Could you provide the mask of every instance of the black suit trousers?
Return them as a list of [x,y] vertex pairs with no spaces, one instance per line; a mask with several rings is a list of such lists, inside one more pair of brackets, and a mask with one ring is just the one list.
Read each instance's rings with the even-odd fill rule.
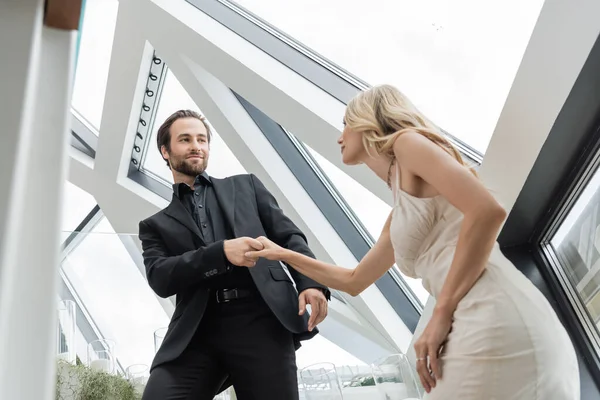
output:
[[182,355],[173,361],[162,364],[153,369],[143,396],[143,400],[212,400],[227,378],[233,385],[239,400],[298,400],[297,369],[293,336],[279,321],[273,314],[267,305],[258,294],[255,298],[241,299],[218,304],[212,295],[208,303],[206,311],[192,340]]

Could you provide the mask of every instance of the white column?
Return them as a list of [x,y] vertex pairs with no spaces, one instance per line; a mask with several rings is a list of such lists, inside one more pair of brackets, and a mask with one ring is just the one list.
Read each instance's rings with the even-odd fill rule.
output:
[[0,51],[10,57],[7,61],[0,64],[0,90],[6,103],[0,107],[0,118],[3,122],[3,144],[0,148],[3,164],[0,174],[0,183],[3,188],[0,194],[0,228],[2,233],[0,248],[0,399],[49,400],[54,397],[55,367],[55,352],[56,296],[58,277],[59,236],[64,182],[66,175],[68,136],[68,115],[71,93],[75,32],[50,29],[42,26],[43,1],[9,0],[0,3]]
[[[42,4],[41,0],[10,0],[0,2],[0,50],[6,57],[0,65],[0,93],[2,94],[0,102],[0,135],[2,142],[0,149],[0,157],[2,164],[0,171],[0,179],[3,189],[0,193],[0,255],[5,255],[4,246],[7,235],[7,218],[12,212],[8,205],[18,197],[18,187],[13,186],[20,183],[18,177],[20,161],[19,146],[22,141],[26,141],[30,132],[32,118],[26,118],[33,114],[35,85],[37,80],[37,70],[39,53]],[[0,282],[2,277],[0,263]]]

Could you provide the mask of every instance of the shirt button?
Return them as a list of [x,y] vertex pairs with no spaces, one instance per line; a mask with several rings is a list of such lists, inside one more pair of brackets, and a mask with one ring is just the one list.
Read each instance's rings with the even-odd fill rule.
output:
[[199,208],[203,208],[203,205],[201,204],[198,205]]
[[197,192],[195,192],[195,196],[199,196],[200,194]]
[[202,227],[205,228],[208,226],[205,224],[203,224]]

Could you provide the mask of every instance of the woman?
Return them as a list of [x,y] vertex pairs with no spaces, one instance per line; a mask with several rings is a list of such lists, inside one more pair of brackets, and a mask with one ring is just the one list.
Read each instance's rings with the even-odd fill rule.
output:
[[395,87],[383,85],[361,93],[348,104],[344,120],[345,129],[338,140],[344,163],[351,165],[365,163],[375,174],[386,182],[394,194],[395,204],[377,242],[353,270],[331,265],[282,248],[265,238],[259,238],[265,246],[263,250],[246,253],[251,258],[262,257],[285,262],[303,274],[327,286],[357,295],[383,275],[395,262],[406,276],[421,278],[423,285],[436,300],[435,310],[423,333],[414,345],[417,357],[417,370],[428,400],[440,399],[477,400],[499,399],[546,400],[579,399],[579,376],[576,356],[570,339],[545,297],[501,253],[495,239],[507,214],[462,159],[460,154],[420,112]]

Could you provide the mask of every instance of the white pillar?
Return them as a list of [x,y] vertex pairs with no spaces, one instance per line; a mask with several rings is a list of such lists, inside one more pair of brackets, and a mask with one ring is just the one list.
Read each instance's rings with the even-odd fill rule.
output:
[[3,144],[0,148],[3,166],[0,170],[0,183],[3,189],[0,193],[0,394],[0,399],[49,400],[54,398],[55,360],[56,291],[58,279],[59,232],[67,161],[68,130],[75,37],[75,32],[56,30],[42,26],[43,1],[39,0],[10,0],[0,2],[0,51],[10,57],[0,65],[0,90],[4,102],[0,108],[0,116]]
[[[0,102],[0,135],[2,142],[0,149],[0,159],[2,163],[0,170],[0,179],[3,189],[0,193],[0,256],[5,254],[4,248],[8,216],[12,211],[9,207],[10,200],[19,197],[14,185],[19,183],[18,178],[18,172],[20,157],[18,150],[21,141],[26,141],[30,131],[32,118],[26,118],[33,114],[35,86],[37,81],[37,72],[40,42],[42,11],[42,0],[9,0],[0,2],[0,50],[6,57],[0,65],[0,93],[2,94]],[[2,278],[2,270],[0,265],[0,282]]]

